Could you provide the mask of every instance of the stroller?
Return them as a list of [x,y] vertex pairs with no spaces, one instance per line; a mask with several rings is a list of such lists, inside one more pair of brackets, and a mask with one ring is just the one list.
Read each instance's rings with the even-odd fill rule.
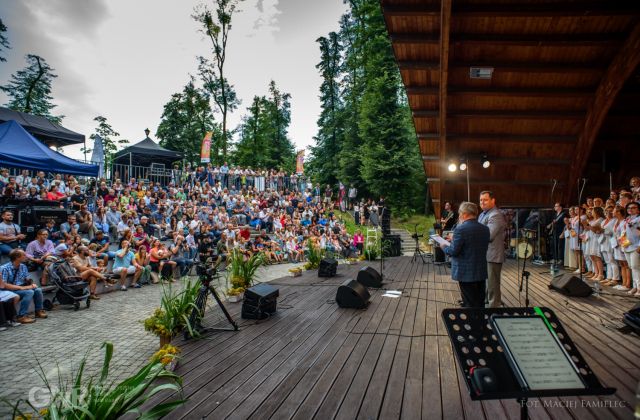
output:
[[60,260],[50,264],[47,268],[49,278],[57,288],[52,292],[55,293],[54,299],[45,301],[45,309],[50,310],[53,306],[53,302],[57,301],[63,305],[72,305],[76,311],[80,308],[80,301],[85,300],[88,309],[92,300],[89,299],[90,294],[86,283],[82,278],[78,276],[76,271],[66,260]]

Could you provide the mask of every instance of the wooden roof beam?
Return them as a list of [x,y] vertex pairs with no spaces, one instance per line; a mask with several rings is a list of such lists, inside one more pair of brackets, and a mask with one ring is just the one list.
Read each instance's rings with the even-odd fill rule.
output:
[[[614,2],[604,3],[600,2],[592,4],[586,3],[558,3],[522,4],[515,3],[507,4],[489,4],[456,6],[451,13],[456,17],[525,17],[530,18],[543,17],[573,17],[578,18],[594,16],[640,16],[640,4],[636,2]],[[437,5],[429,4],[416,4],[412,5],[383,5],[382,10],[385,16],[393,17],[412,16],[420,16],[437,18],[440,14],[440,9]]]
[[[553,136],[531,135],[492,134],[461,134],[449,133],[447,137],[447,142],[458,141],[477,141],[485,143],[490,142],[499,142],[510,143],[514,142],[521,143],[551,143],[555,144],[560,143],[576,143],[579,137],[575,136]],[[428,140],[433,138],[431,133],[418,133],[418,138],[421,140]]]
[[[551,166],[564,166],[569,164],[571,160],[563,159],[553,159],[545,157],[526,157],[522,158],[500,157],[493,157],[489,154],[488,158],[492,165],[496,164],[501,165],[515,165],[534,166],[538,165]],[[447,159],[441,160],[439,155],[422,155],[422,161],[436,161],[449,162],[450,159],[456,161],[456,157],[465,156],[466,153],[462,152],[456,154],[456,156],[449,156]],[[475,151],[471,154],[477,154]]]
[[[440,56],[439,77],[439,132],[440,136],[439,141],[439,159],[443,161],[446,157],[447,121],[447,101],[449,57],[449,52],[451,24],[452,0],[442,0],[440,12],[440,45],[439,52]],[[439,187],[440,195],[443,191],[443,186],[444,176],[441,176]],[[440,205],[434,209],[436,219],[440,217]],[[440,173],[446,175],[441,167]],[[440,199],[440,196],[436,198]]]
[[565,202],[568,202],[577,195],[577,184],[576,180],[582,176],[584,170],[592,148],[608,113],[616,98],[627,81],[640,63],[640,23],[636,23],[631,33],[607,69],[596,91],[595,96],[588,110],[583,129],[580,135],[573,160],[567,177],[570,187],[566,190]]
[[[625,41],[625,34],[613,33],[609,34],[562,34],[558,35],[540,34],[515,35],[497,34],[459,34],[451,36],[450,42],[457,44],[486,44],[504,46],[587,46],[607,44],[618,45]],[[439,44],[439,35],[432,33],[403,33],[390,35],[391,41],[395,44]]]
[[[581,112],[561,111],[521,111],[499,110],[480,111],[472,110],[466,111],[464,110],[448,111],[448,118],[463,118],[508,119],[526,119],[549,120],[573,120],[577,119],[581,120],[585,118],[585,113]],[[436,110],[413,110],[413,118],[437,118],[440,113]]]
[[[496,96],[533,97],[592,97],[596,88],[512,88],[504,87],[500,88],[488,87],[479,87],[475,88],[460,86],[450,86],[447,90],[448,96],[457,95]],[[429,86],[408,86],[406,89],[408,95],[418,95],[435,96],[440,94],[440,88]]]
[[[608,65],[600,63],[579,64],[561,63],[540,63],[504,62],[454,62],[449,63],[449,69],[468,69],[471,67],[489,67],[501,72],[543,73],[603,73]],[[439,70],[439,62],[435,61],[420,61],[401,60],[397,63],[401,70]]]

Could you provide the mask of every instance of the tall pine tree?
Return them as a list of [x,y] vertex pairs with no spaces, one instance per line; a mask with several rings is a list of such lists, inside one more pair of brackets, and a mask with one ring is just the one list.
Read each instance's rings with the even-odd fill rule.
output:
[[51,112],[57,106],[52,102],[53,98],[51,95],[52,81],[58,76],[52,72],[55,70],[49,66],[44,58],[37,55],[29,54],[26,56],[27,66],[23,69],[18,71],[12,75],[8,84],[0,88],[8,95],[10,99],[6,106],[11,109],[18,111],[40,116],[44,116],[53,122],[59,124],[64,116],[54,116]]
[[317,181],[323,185],[327,184],[332,185],[336,184],[338,180],[340,157],[344,128],[341,120],[343,111],[342,101],[340,97],[339,79],[340,75],[341,52],[342,48],[337,33],[331,32],[328,37],[321,37],[317,39],[321,55],[321,60],[316,66],[319,70],[323,80],[320,89],[320,98],[322,106],[322,110],[318,120],[318,134],[314,137],[316,144],[311,149],[311,157],[309,170],[317,174]]

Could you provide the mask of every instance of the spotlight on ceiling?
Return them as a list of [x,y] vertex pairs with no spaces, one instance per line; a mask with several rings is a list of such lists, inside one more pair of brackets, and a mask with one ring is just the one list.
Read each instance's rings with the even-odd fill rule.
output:
[[448,170],[451,172],[455,172],[457,169],[457,165],[455,163],[451,162],[448,166]]
[[467,169],[467,165],[466,160],[461,160],[460,165],[459,163],[459,168],[461,171],[465,171]]
[[489,168],[491,163],[488,158],[486,154],[482,156],[482,167],[486,169],[487,168]]

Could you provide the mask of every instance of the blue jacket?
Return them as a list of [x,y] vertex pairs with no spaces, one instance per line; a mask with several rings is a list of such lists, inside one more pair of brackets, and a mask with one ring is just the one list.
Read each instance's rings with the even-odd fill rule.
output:
[[475,219],[470,219],[458,225],[453,232],[453,237],[450,246],[444,247],[444,252],[451,257],[452,275],[452,279],[461,282],[475,282],[487,280],[487,252],[490,239],[490,231],[488,227],[480,223]]

